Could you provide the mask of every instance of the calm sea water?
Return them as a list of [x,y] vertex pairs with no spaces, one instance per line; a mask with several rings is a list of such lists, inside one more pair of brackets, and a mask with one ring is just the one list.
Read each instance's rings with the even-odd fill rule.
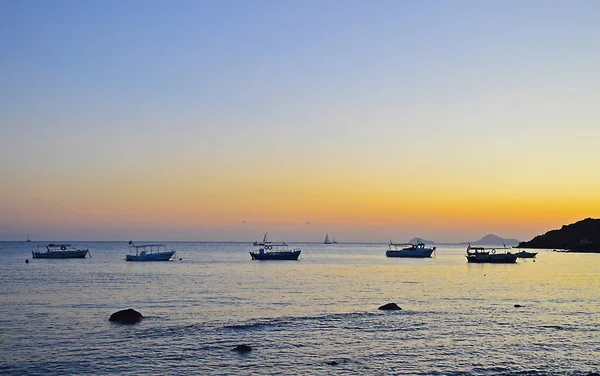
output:
[[[600,371],[600,254],[570,254],[541,251],[536,261],[520,259],[516,265],[468,265],[462,247],[438,247],[435,259],[386,259],[384,244],[293,244],[303,249],[300,261],[268,262],[250,261],[251,245],[235,243],[169,243],[183,260],[159,263],[126,263],[127,243],[91,242],[73,244],[91,249],[92,258],[81,260],[34,260],[24,263],[35,243],[0,243],[0,374],[209,374],[213,375],[254,374],[360,374],[379,375],[402,374],[528,374],[563,374],[582,375]],[[111,313],[124,308],[135,308],[148,317],[138,325],[124,326],[107,322]],[[397,312],[381,312],[376,307],[393,300],[404,309]],[[249,344],[255,350],[242,356],[229,350],[239,344]]]

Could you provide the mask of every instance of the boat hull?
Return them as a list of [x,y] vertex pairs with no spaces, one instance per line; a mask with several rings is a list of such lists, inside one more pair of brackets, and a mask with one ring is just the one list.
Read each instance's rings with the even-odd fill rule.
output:
[[427,249],[423,250],[389,250],[385,252],[387,257],[410,258],[431,258],[433,251],[433,249]]
[[535,258],[537,254],[537,252],[533,252],[521,251],[522,252],[518,252],[517,255],[520,258]]
[[58,259],[81,258],[85,258],[88,254],[89,250],[75,250],[73,251],[60,251],[38,252],[32,251],[32,257],[36,259]]
[[295,250],[293,251],[271,252],[249,252],[253,260],[297,260],[302,250]]
[[167,252],[159,252],[136,255],[126,255],[126,261],[136,261],[140,262],[155,261],[168,261],[172,258],[176,251],[169,251]]
[[468,263],[504,263],[502,264],[516,263],[517,259],[517,254],[491,254],[487,255],[466,255]]

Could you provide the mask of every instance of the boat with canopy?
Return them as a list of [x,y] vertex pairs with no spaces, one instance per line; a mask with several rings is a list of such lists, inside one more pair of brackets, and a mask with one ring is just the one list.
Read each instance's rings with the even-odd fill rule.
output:
[[32,251],[32,257],[35,259],[56,259],[79,258],[86,258],[87,255],[90,254],[88,249],[77,249],[73,247],[69,244],[50,244],[46,245],[40,245],[37,247],[37,251]]
[[176,252],[175,250],[167,250],[166,244],[154,244],[134,245],[132,241],[129,242],[130,248],[130,253],[125,257],[126,261],[169,261],[173,257]]

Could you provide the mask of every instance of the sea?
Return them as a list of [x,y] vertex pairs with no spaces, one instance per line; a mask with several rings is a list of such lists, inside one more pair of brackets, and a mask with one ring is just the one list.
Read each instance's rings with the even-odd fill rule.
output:
[[[31,250],[41,243],[1,242],[0,251],[0,375],[427,375],[597,375],[600,371],[600,254],[577,254],[540,250],[536,259],[521,259],[515,264],[467,264],[464,246],[440,245],[431,259],[385,258],[386,244],[289,244],[303,250],[299,261],[252,261],[248,252],[254,249],[249,243],[165,243],[177,251],[176,259],[168,262],[135,263],[123,260],[128,251],[127,242],[73,242],[74,247],[89,248],[92,258],[63,260],[31,259]],[[136,325],[120,325],[107,321],[111,314],[126,307],[140,311],[146,318]],[[391,301],[400,305],[402,311],[379,311],[378,307]],[[242,343],[254,349],[244,355],[231,350]]]

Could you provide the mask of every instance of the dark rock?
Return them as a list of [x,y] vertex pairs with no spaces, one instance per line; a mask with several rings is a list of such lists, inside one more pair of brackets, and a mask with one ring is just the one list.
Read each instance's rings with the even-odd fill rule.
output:
[[339,364],[338,362],[334,360],[335,361],[331,361],[325,363],[332,366],[335,366]]
[[402,310],[401,306],[400,308],[396,303],[388,303],[384,305],[383,305],[378,308],[380,310]]
[[141,313],[135,310],[131,309],[125,309],[127,310],[122,310],[114,313],[110,316],[109,321],[118,323],[123,324],[134,324],[142,320],[145,317]]
[[26,258],[25,263],[28,264],[29,262],[28,258],[27,260]]
[[236,352],[243,353],[249,352],[253,350],[250,346],[246,345],[239,345],[237,346],[231,350]]
[[514,306],[515,308],[519,308],[523,307],[523,306],[519,304],[515,304]]

